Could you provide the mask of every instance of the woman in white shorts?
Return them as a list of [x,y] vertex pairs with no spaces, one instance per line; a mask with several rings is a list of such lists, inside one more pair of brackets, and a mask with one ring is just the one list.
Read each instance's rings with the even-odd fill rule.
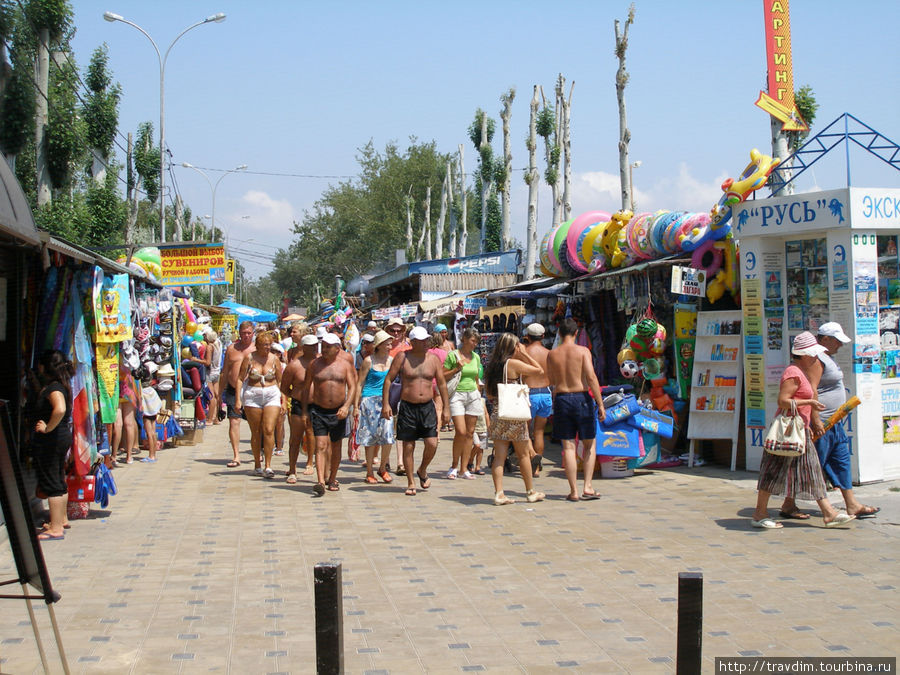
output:
[[[236,392],[235,411],[240,412],[242,408],[251,430],[251,448],[254,458],[254,474],[271,478],[275,475],[270,466],[274,445],[274,432],[277,419],[286,407],[286,403],[280,389],[282,370],[280,361],[271,348],[273,341],[271,334],[263,332],[257,335],[255,343],[256,351],[249,354],[244,358],[239,374],[239,381],[244,384]],[[261,464],[261,449],[265,462],[265,469]]]
[[473,445],[473,435],[477,418],[484,410],[479,384],[483,373],[480,358],[475,350],[480,340],[479,331],[468,327],[463,333],[459,349],[450,352],[444,363],[444,376],[448,381],[458,373],[460,377],[457,387],[449,402],[450,412],[454,426],[452,465],[446,476],[449,479],[455,479],[459,476],[468,479],[476,478],[467,468]]

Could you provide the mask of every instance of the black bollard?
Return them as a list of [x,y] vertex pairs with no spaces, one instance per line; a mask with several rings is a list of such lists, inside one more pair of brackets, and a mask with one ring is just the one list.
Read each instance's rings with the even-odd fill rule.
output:
[[343,643],[342,578],[341,563],[319,563],[314,568],[315,613],[316,617],[316,655],[317,673],[321,675],[339,675],[344,673]]
[[703,595],[702,588],[703,578],[701,573],[678,573],[678,607],[676,673],[680,675],[691,675],[701,672],[702,630],[702,607]]

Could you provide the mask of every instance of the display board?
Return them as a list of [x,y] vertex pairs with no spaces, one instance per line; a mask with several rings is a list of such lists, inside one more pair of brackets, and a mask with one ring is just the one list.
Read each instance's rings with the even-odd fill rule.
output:
[[689,454],[689,466],[693,466],[697,439],[730,439],[732,443],[731,470],[736,470],[737,447],[743,386],[742,327],[742,312],[738,311],[710,311],[698,313],[690,399],[688,436],[691,440]]

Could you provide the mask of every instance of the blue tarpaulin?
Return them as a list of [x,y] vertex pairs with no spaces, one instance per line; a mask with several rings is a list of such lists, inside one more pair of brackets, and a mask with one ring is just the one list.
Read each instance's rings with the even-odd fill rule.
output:
[[240,304],[232,301],[224,301],[217,306],[231,310],[235,314],[242,320],[249,320],[257,323],[262,322],[272,322],[277,321],[278,315],[274,313]]

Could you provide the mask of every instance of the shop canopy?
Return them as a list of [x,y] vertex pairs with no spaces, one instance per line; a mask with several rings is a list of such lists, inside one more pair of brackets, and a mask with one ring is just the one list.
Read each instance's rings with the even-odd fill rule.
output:
[[268,311],[244,305],[231,301],[224,301],[217,306],[226,308],[243,320],[248,320],[256,323],[263,322],[274,322],[278,320],[278,315]]

